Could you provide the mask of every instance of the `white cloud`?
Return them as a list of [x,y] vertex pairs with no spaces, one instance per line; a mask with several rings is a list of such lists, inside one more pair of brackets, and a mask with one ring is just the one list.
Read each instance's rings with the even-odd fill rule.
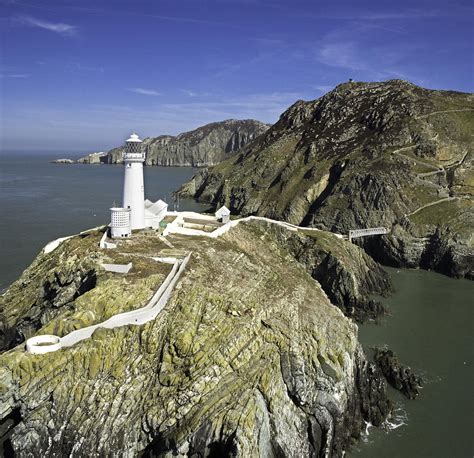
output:
[[320,93],[324,94],[334,89],[335,85],[313,85],[309,86],[311,87],[315,90],[319,91]]
[[64,23],[55,23],[42,20],[35,18],[31,16],[22,16],[17,19],[21,22],[26,25],[37,27],[50,31],[57,33],[64,36],[73,36],[77,34],[78,29],[76,26]]
[[325,35],[317,44],[315,51],[315,57],[318,62],[327,66],[347,70],[347,77],[382,80],[390,78],[397,78],[408,79],[414,82],[419,81],[419,78],[409,74],[405,71],[407,64],[423,51],[423,45],[406,40],[378,41],[372,35],[371,28],[363,24],[353,24],[343,29],[339,28]]
[[31,75],[27,74],[19,73],[14,73],[12,74],[0,74],[0,78],[27,78]]
[[159,92],[158,91],[144,88],[140,88],[138,87],[136,88],[129,88],[128,90],[135,93],[143,95],[154,96],[159,96],[163,94]]
[[212,95],[208,92],[197,92],[186,89],[180,89],[180,91],[190,97],[206,97],[210,95]]
[[342,40],[344,41],[330,41],[323,44],[320,48],[318,54],[318,61],[326,65],[350,69],[351,70],[367,70],[367,66],[363,59],[361,58],[358,46],[354,42]]

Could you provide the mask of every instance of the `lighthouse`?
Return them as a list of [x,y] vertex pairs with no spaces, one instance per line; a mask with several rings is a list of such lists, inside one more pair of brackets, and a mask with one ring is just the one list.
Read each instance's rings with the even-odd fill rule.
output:
[[134,132],[126,142],[126,149],[123,155],[125,166],[123,192],[123,202],[122,207],[126,209],[130,209],[130,223],[131,229],[143,229],[145,226],[145,204],[144,191],[143,164],[145,160],[145,155],[142,148],[142,142]]
[[116,207],[115,205],[110,209],[111,213],[111,221],[109,225],[110,230],[109,234],[114,239],[132,237],[132,230],[145,228],[157,230],[160,226],[160,223],[167,214],[167,203],[161,200],[154,202],[144,198],[144,192],[143,164],[145,160],[145,154],[143,150],[142,143],[137,134],[133,133],[126,142],[126,147],[123,155],[125,167],[124,174],[122,207]]

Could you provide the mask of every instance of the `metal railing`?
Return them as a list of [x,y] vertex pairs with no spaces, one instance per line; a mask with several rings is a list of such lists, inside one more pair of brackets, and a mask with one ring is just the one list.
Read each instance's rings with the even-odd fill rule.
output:
[[350,242],[354,238],[376,235],[383,235],[389,233],[388,229],[384,227],[378,227],[374,228],[370,228],[362,229],[350,230],[349,233],[348,238]]

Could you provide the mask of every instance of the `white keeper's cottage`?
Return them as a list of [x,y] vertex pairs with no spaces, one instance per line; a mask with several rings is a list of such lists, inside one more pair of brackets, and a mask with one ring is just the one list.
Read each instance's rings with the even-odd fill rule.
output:
[[215,212],[215,216],[217,220],[223,222],[221,223],[226,223],[230,221],[230,217],[231,213],[229,209],[225,206],[223,206]]

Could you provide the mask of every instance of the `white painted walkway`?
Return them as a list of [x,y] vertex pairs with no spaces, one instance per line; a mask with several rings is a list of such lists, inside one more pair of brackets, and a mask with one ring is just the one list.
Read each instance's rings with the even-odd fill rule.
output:
[[[183,259],[168,257],[153,257],[154,261],[172,264],[172,270],[150,300],[147,305],[137,310],[117,314],[100,323],[74,331],[61,338],[54,336],[46,336],[55,339],[54,344],[42,346],[42,353],[46,353],[56,351],[61,348],[69,347],[92,336],[93,332],[99,328],[111,329],[129,325],[142,325],[154,319],[164,308],[171,294],[176,283],[186,267],[191,255],[191,252]],[[234,227],[243,222],[256,220],[278,225],[292,232],[304,231],[306,233],[316,231],[320,229],[298,226],[285,222],[257,216],[252,216],[230,221],[211,232],[204,231],[182,227],[185,218],[195,218],[203,220],[215,221],[215,217],[192,212],[168,212],[168,214],[176,216],[175,220],[166,227],[162,235],[165,236],[173,233],[194,236],[202,236],[212,238],[220,237]],[[48,253],[54,250],[63,241],[74,236],[70,236],[56,240],[47,245],[52,247]],[[37,336],[27,340],[27,348],[31,347],[28,342],[34,343]],[[333,234],[339,238],[346,238],[340,234]],[[60,341],[58,345],[56,338]]]
[[97,328],[101,328],[112,329],[118,327],[129,325],[141,325],[154,319],[159,314],[166,304],[177,281],[184,270],[191,254],[182,260],[175,259],[172,269],[165,280],[155,293],[147,305],[137,310],[121,313],[113,316],[104,322],[75,331],[61,338],[62,347],[68,347],[90,337]]
[[[190,258],[191,252],[183,259],[174,258],[172,262],[173,266],[171,271],[147,304],[143,307],[137,310],[117,314],[103,322],[74,331],[59,339],[61,344],[51,345],[51,349],[43,345],[44,353],[55,351],[61,348],[69,347],[81,341],[91,337],[94,331],[99,328],[112,329],[118,327],[130,325],[141,325],[154,319],[159,314],[166,304],[172,292],[175,285],[185,268]],[[161,262],[170,263],[170,258],[166,258]],[[161,257],[154,260],[161,261]],[[27,342],[28,349],[30,339]],[[31,339],[36,339],[36,336]]]
[[[230,221],[211,232],[181,227],[184,222],[184,218],[194,218],[207,219],[215,221],[215,217],[192,212],[181,212],[174,221],[167,226],[163,233],[164,236],[175,233],[178,234],[194,236],[202,236],[212,238],[216,238],[224,234],[242,222],[257,220],[281,226],[293,232],[301,231],[308,232],[312,231],[316,232],[321,230],[315,228],[311,228],[293,225],[293,224],[268,218],[255,216],[250,216]],[[344,238],[342,234],[332,233],[339,238]]]

